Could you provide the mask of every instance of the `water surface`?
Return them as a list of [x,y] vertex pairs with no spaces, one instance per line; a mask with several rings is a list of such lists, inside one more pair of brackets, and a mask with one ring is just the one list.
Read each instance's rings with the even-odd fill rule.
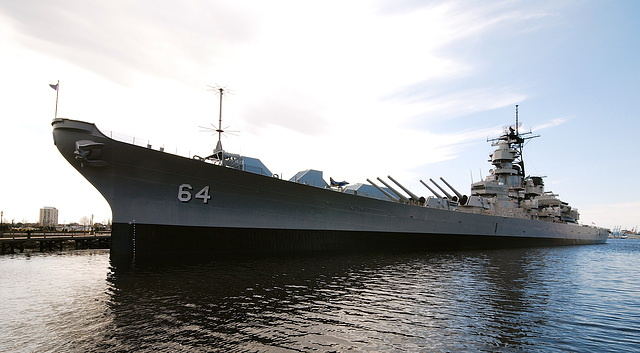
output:
[[298,256],[218,259],[188,263],[115,265],[110,262],[108,251],[94,250],[0,256],[0,323],[3,338],[0,342],[0,351],[31,352],[141,351],[188,352],[337,352],[472,351],[539,352],[591,351],[604,352],[637,351],[640,347],[640,277],[636,269],[640,256],[640,240],[613,240],[604,245],[523,249],[398,254]]

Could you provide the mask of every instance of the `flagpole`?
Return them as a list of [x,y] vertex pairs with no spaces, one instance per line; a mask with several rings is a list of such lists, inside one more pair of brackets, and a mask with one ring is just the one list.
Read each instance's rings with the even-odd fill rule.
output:
[[56,86],[56,102],[55,115],[55,119],[57,119],[57,111],[58,103],[59,87],[59,81],[58,79]]

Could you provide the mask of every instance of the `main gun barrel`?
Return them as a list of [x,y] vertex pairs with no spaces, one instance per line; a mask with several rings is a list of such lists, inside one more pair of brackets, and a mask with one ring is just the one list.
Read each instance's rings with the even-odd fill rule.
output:
[[444,198],[434,190],[422,180],[419,181],[432,193],[432,194],[438,198]]
[[469,198],[465,195],[463,195],[460,193],[454,188],[442,177],[439,178],[455,193],[458,198],[458,202],[462,205],[464,205],[467,203],[468,199]]
[[377,177],[377,181],[378,180],[401,199],[404,201],[409,201],[409,199],[405,196],[403,195],[388,184],[383,180],[381,178]]
[[453,199],[452,195],[451,195],[444,189],[439,185],[432,179],[430,178],[429,180],[441,191],[445,194],[448,199],[451,200]]
[[464,196],[461,194],[455,189],[442,177],[439,178],[444,182],[446,186],[450,188],[458,197],[460,199]]
[[376,184],[374,182],[367,178],[366,180],[373,186],[381,192],[391,200],[397,202],[398,200],[399,199],[395,197],[390,194]]
[[413,200],[418,201],[420,200],[420,197],[419,197],[406,188],[389,175],[388,174],[388,178],[397,185],[409,195]]

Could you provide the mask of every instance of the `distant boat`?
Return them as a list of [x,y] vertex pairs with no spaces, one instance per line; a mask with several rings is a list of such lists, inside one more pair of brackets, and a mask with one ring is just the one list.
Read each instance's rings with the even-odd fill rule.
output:
[[490,141],[496,149],[490,157],[494,168],[486,179],[472,184],[470,196],[461,194],[442,178],[445,188],[431,179],[432,185],[422,182],[434,195],[426,198],[417,195],[390,176],[386,180],[378,178],[383,187],[368,179],[368,183],[327,185],[321,171],[305,170],[288,181],[273,175],[259,159],[228,153],[219,142],[210,156],[188,158],[115,140],[106,136],[93,123],[57,118],[52,122],[55,144],[63,156],[105,197],[112,209],[112,256],[143,257],[168,254],[284,252],[293,251],[343,251],[449,249],[594,244],[605,243],[609,233],[606,229],[578,224],[578,211],[545,190],[542,177],[526,176],[521,152],[525,141],[536,136],[518,132],[517,115],[516,125],[506,129],[502,135]]

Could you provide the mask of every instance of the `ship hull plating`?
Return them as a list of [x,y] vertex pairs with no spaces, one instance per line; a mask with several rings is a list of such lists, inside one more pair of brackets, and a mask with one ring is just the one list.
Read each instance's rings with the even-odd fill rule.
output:
[[152,258],[159,255],[192,256],[215,254],[220,255],[276,253],[312,253],[316,252],[349,253],[436,250],[492,249],[499,248],[574,245],[602,243],[598,241],[576,239],[506,236],[492,236],[380,232],[280,229],[234,228],[211,228],[205,227],[115,223],[112,250],[112,255],[129,257],[135,254],[139,258]]
[[112,255],[141,257],[165,254],[315,251],[340,251],[446,249],[585,244],[605,243],[608,233],[602,229],[575,225],[468,213],[415,206],[342,193],[219,166],[113,140],[101,133],[93,124],[57,118],[53,124],[54,141],[61,153],[107,200],[113,212]]

